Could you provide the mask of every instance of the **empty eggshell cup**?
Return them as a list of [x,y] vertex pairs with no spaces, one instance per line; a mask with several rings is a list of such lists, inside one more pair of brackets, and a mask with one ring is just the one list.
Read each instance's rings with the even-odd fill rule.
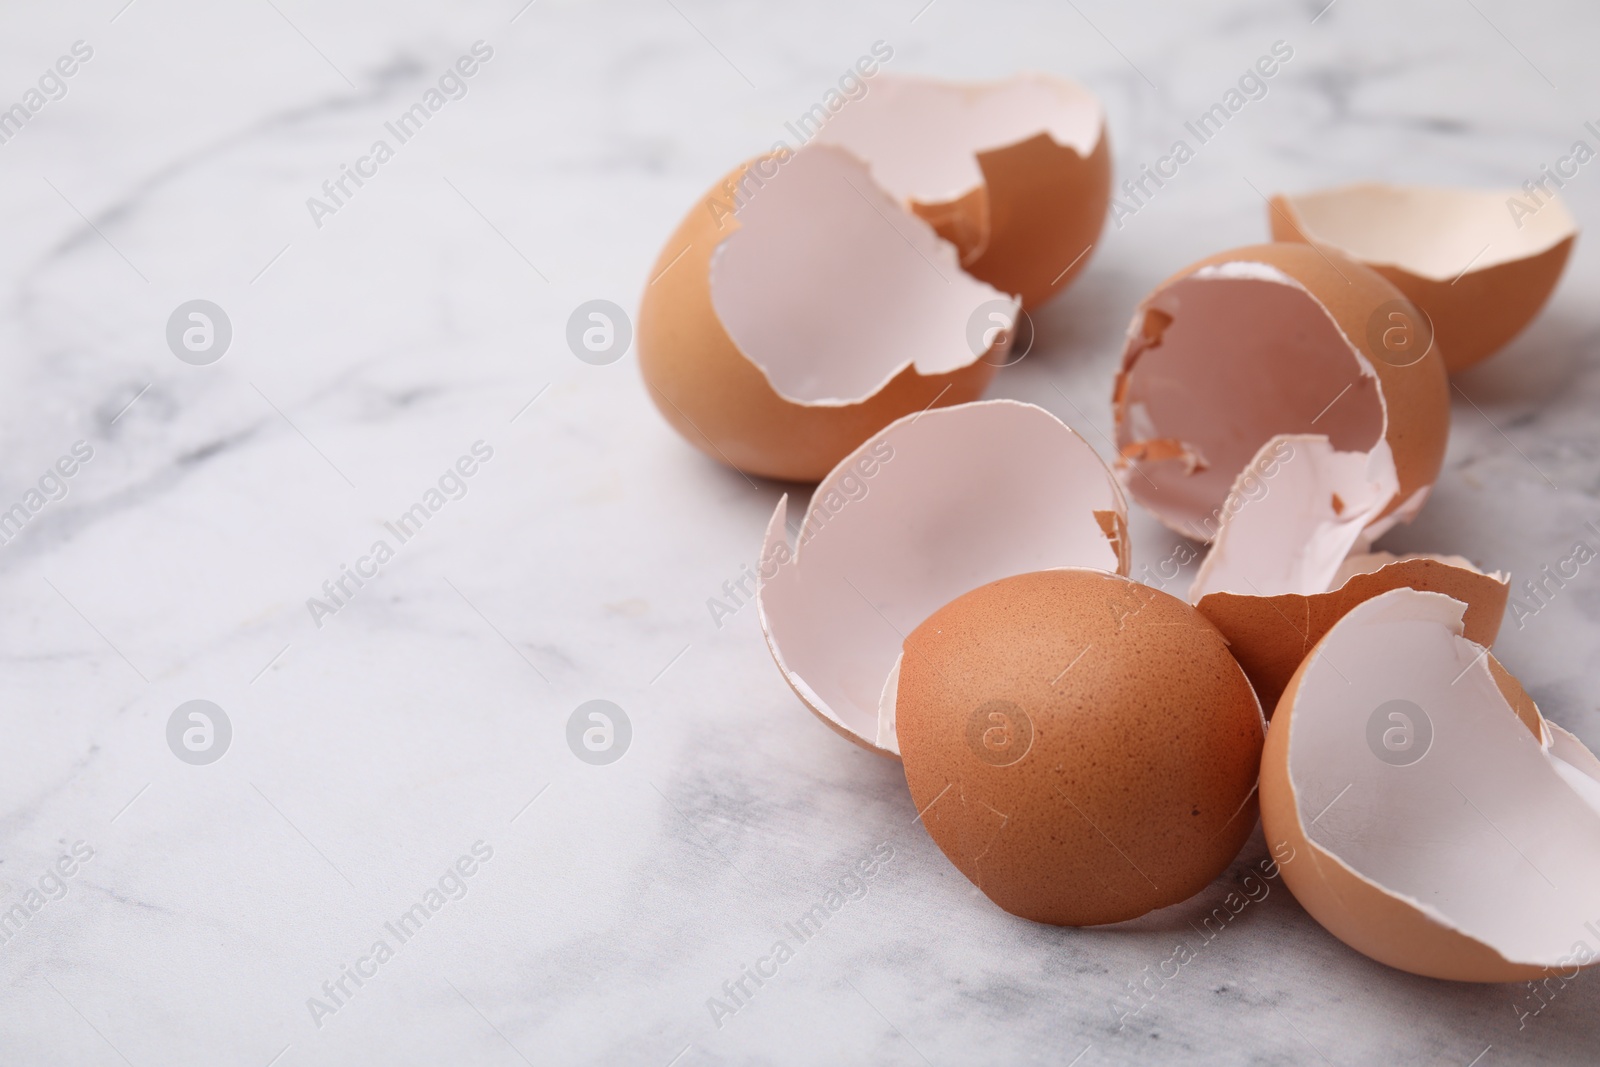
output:
[[1380,272],[1425,313],[1425,320],[1394,319],[1391,335],[1400,346],[1410,346],[1416,334],[1430,336],[1441,347],[1448,371],[1456,372],[1478,363],[1503,347],[1535,317],[1556,286],[1577,236],[1577,223],[1559,199],[1550,194],[1363,183],[1291,196],[1273,196],[1269,214],[1273,240],[1310,242],[1338,250]]
[[1120,476],[1127,491],[1174,531],[1212,544],[1189,594],[1193,602],[1214,591],[1256,596],[1329,592],[1345,559],[1421,508],[1442,465],[1449,422],[1448,383],[1436,347],[1406,362],[1391,362],[1372,347],[1369,328],[1384,307],[1405,298],[1380,275],[1336,252],[1297,244],[1271,244],[1225,252],[1187,267],[1147,296],[1134,315],[1113,396]]
[[1288,845],[1294,857],[1279,868],[1293,895],[1322,926],[1357,951],[1392,967],[1429,977],[1486,982],[1529,980],[1592,963],[1600,943],[1600,763],[1575,737],[1544,719],[1517,681],[1480,645],[1464,636],[1465,604],[1443,594],[1398,587],[1359,604],[1332,626],[1290,681],[1266,737],[1260,788],[1263,829],[1270,846]]
[[1057,567],[1083,567],[1125,574],[1128,568],[1126,505],[1116,480],[1091,446],[1051,414],[1030,404],[997,400],[927,410],[895,421],[853,452],[822,480],[791,535],[787,495],[779,502],[766,531],[757,578],[758,615],[769,649],[786,681],[813,713],[846,738],[873,751],[898,759],[894,704],[896,669],[905,637],[932,613],[968,591],[1000,578]]

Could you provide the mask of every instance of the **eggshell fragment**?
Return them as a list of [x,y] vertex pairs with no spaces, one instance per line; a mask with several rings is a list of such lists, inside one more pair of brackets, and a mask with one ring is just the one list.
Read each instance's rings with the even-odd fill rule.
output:
[[1443,593],[1467,604],[1464,620],[1465,638],[1486,647],[1493,644],[1502,622],[1509,592],[1507,576],[1501,573],[1486,574],[1461,557],[1375,553],[1349,556],[1341,565],[1330,591],[1309,594],[1289,593],[1271,597],[1218,591],[1199,597],[1196,609],[1220,630],[1254,686],[1266,713],[1270,718],[1290,678],[1312,648],[1337,621],[1358,604],[1389,590],[1403,587]]
[[1271,589],[1290,594],[1313,594],[1325,591],[1337,570],[1392,499],[1396,482],[1386,449],[1371,453],[1336,451],[1326,437],[1315,435],[1278,435],[1271,439],[1242,477],[1259,470],[1272,478],[1259,481],[1265,491],[1252,500],[1248,480],[1235,484],[1212,548],[1199,569],[1189,597],[1193,602],[1213,591]]
[[1031,73],[994,83],[963,84],[885,74],[871,80],[867,95],[844,106],[822,128],[818,140],[844,146],[869,163],[876,179],[960,248],[965,270],[1005,292],[1020,294],[1025,307],[1036,307],[1067,286],[1086,264],[1109,207],[1111,176],[1110,152],[1103,107],[1092,93],[1069,80]]
[[1439,593],[1397,588],[1359,604],[1333,625],[1292,677],[1268,732],[1260,775],[1263,830],[1276,853],[1285,842],[1294,857],[1280,866],[1286,885],[1311,915],[1344,943],[1387,965],[1429,977],[1489,983],[1531,979],[1600,959],[1600,762],[1572,736],[1545,721],[1518,682],[1481,646],[1463,636],[1466,604]]
[[1381,276],[1337,252],[1291,243],[1238,248],[1195,263],[1156,288],[1135,312],[1114,393],[1119,475],[1130,494],[1176,532],[1217,544],[1201,569],[1194,597],[1218,590],[1259,595],[1325,592],[1344,558],[1420,509],[1443,462],[1450,403],[1442,358],[1433,348],[1400,365],[1372,348],[1369,326],[1384,307],[1405,298]]
[[1006,578],[967,593],[932,614],[906,639],[898,679],[897,716],[907,782],[922,823],[951,862],[1007,912],[1039,922],[1078,926],[1122,921],[1186,899],[1209,884],[1233,859],[1256,824],[1256,785],[1265,721],[1248,682],[1217,631],[1183,601],[1120,576],[1082,569],[1061,569]]
[[[1426,313],[1450,372],[1462,370],[1497,352],[1534,318],[1556,286],[1577,235],[1577,223],[1557,197],[1540,197],[1538,203],[1516,190],[1494,191],[1366,183],[1290,196],[1278,195],[1271,199],[1270,221],[1273,240],[1310,242],[1339,250],[1378,271]],[[1399,329],[1428,326],[1397,321]]]
[[784,158],[764,157],[741,166],[689,212],[661,253],[641,303],[638,328],[640,366],[652,397],[671,425],[704,452],[750,474],[814,482],[876,431],[902,415],[980,397],[1010,342],[1010,331],[995,331],[986,350],[969,341],[969,322],[975,309],[992,302],[1014,315],[1017,301],[962,271],[954,247],[880,189],[859,160],[837,146],[809,145]]
[[819,484],[791,545],[786,496],[780,501],[767,527],[757,579],[757,609],[770,652],[792,689],[822,720],[851,741],[897,759],[892,676],[905,634],[958,595],[998,578],[1049,567],[1082,566],[1127,572],[1126,506],[1117,483],[1091,446],[1051,414],[1034,405],[998,400],[934,409],[895,421],[850,455]]

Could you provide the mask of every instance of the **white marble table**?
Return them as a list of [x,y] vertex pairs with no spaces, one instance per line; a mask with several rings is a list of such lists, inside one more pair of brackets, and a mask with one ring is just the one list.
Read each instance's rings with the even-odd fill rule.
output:
[[[1107,101],[1119,170],[1149,161],[1278,39],[1294,47],[1293,62],[1149,204],[1106,236],[1081,282],[1038,316],[1039,346],[994,389],[1054,410],[1091,437],[1107,429],[1110,373],[1127,311],[1154,282],[1196,257],[1264,237],[1263,193],[1365,177],[1514,186],[1563,153],[1600,112],[1591,8],[1495,0],[1294,4],[931,3],[747,5],[701,0],[310,4],[307,0],[89,0],[0,13],[0,107],[16,101],[81,40],[93,53],[0,151],[6,239],[0,243],[0,510],[11,507],[81,440],[90,457],[0,550],[0,908],[23,907],[0,946],[0,1064],[186,1065],[629,1063],[1559,1063],[1593,1062],[1600,1037],[1600,978],[1582,977],[1534,1017],[1521,988],[1452,986],[1392,972],[1346,950],[1276,885],[1120,1030],[1109,1008],[1264,851],[1258,835],[1230,874],[1194,901],[1120,929],[1056,930],[1011,919],[974,892],[918,827],[898,768],[847,745],[799,707],[768,659],[751,609],[714,625],[706,602],[752,558],[780,486],[751,483],[691,451],[653,411],[630,355],[607,367],[580,363],[563,341],[569,313],[590,298],[634,307],[660,242],[715,176],[768,144],[876,39],[893,45],[892,69],[974,78],[1037,67],[1078,77]],[[1598,508],[1599,262],[1586,236],[1546,314],[1502,356],[1461,379],[1447,469],[1426,512],[1386,547],[1459,553],[1525,575],[1562,556]],[[1553,719],[1600,744],[1600,580],[1587,572],[1498,648]],[[707,1008],[855,863],[882,845],[875,878],[730,1016]],[[440,110],[329,214],[306,206],[480,40],[493,52]],[[180,303],[204,298],[226,310],[233,338],[221,361],[190,366],[167,350],[165,323]],[[592,698],[624,707],[634,735],[621,761],[591,767],[568,750],[567,717]],[[191,766],[168,749],[168,718],[196,698],[223,708],[233,732],[223,759]],[[478,443],[491,454],[404,544],[386,530]],[[1600,163],[1566,190],[1580,221],[1600,221]],[[374,574],[315,617],[306,605],[348,565]],[[1138,560],[1161,559],[1173,542],[1142,515],[1134,526]],[[361,561],[380,537],[396,549],[381,566]],[[389,929],[433,891],[439,909]]]

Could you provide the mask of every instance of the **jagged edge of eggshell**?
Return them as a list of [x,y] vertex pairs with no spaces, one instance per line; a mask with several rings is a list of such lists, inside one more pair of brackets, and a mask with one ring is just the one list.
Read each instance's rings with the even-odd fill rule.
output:
[[[792,403],[775,392],[761,370],[736,347],[718,318],[706,282],[712,252],[735,222],[729,209],[719,216],[711,208],[713,201],[724,206],[729,187],[743,181],[755,159],[732,168],[680,221],[656,259],[639,305],[636,338],[639,367],[650,397],[670,426],[696,448],[736,469],[782,480],[815,482],[837,462],[836,444],[864,438],[902,414],[939,405],[978,399],[999,366],[988,357],[955,372],[925,378],[911,368],[878,393],[846,408],[818,408]],[[790,426],[797,433],[808,425],[823,436],[800,448],[801,458],[777,456],[778,443],[758,432],[748,444],[735,434],[743,417],[729,419],[701,408],[676,390],[686,380],[746,413],[754,411]]]
[[[1048,283],[1042,295],[1026,294],[1023,304],[1035,307],[1067,286],[1084,270],[1110,206],[1110,151],[1105,106],[1093,92],[1071,80],[1027,72],[1012,80],[1030,78],[1066,87],[1091,99],[1097,107],[1097,119],[1087,151],[1059,139],[1047,128],[1007,143],[976,150],[974,155],[982,179],[958,194],[941,200],[908,200],[910,209],[923,217],[957,216],[983,236],[962,255],[962,267],[978,271],[991,250],[994,216],[1014,217],[1026,215],[1024,207],[1042,208],[1066,215],[1075,206],[1063,203],[1023,205],[1013,197],[1001,198],[995,190],[1010,187],[1001,180],[1016,174],[1025,175],[1048,166],[1054,173],[1053,188],[1091,180],[1097,170],[1104,170],[1107,189],[1105,199],[1096,215],[1095,236],[1080,254]],[[1009,201],[997,208],[996,199]]]
[[[956,90],[975,95],[1001,91],[1016,83],[1034,81],[1093,102],[1097,113],[1092,133],[1083,147],[1058,138],[1048,125],[1041,125],[1032,132],[971,150],[973,157],[979,163],[980,179],[970,185],[937,199],[924,199],[908,194],[906,202],[925,208],[936,209],[955,205],[984,187],[982,160],[986,157],[999,156],[1043,137],[1056,147],[1086,162],[1107,144],[1108,124],[1104,103],[1097,94],[1079,82],[1042,71],[1023,70],[1007,78],[966,82],[907,75],[891,76],[902,91],[923,89]],[[825,125],[819,139],[829,143],[826,131]]]
[[[1484,572],[1462,557],[1415,554],[1401,557],[1386,553],[1346,557],[1345,564],[1364,558],[1389,557],[1373,569],[1354,572],[1336,587],[1324,593],[1264,596],[1227,592],[1209,592],[1196,603],[1196,609],[1224,634],[1261,698],[1264,711],[1271,718],[1296,668],[1334,624],[1357,605],[1392,589],[1403,587],[1441,593],[1468,605],[1463,621],[1465,638],[1487,648],[1496,641],[1509,597],[1509,576],[1502,572]],[[1287,639],[1276,646],[1284,651],[1270,657],[1270,663],[1294,662],[1291,668],[1251,667],[1248,662],[1266,658],[1254,651],[1268,645],[1268,639],[1259,636],[1263,631],[1283,633],[1285,628],[1295,633],[1301,647],[1296,652]],[[1281,683],[1266,684],[1256,676],[1268,672],[1283,679]],[[1329,621],[1319,627],[1316,615],[1320,613]],[[1299,631],[1296,619],[1304,620],[1305,632]]]
[[[1550,975],[1551,966],[1511,962],[1492,946],[1457,929],[1425,903],[1391,891],[1361,874],[1338,856],[1313,842],[1303,826],[1298,798],[1287,762],[1294,701],[1308,668],[1336,628],[1336,623],[1308,654],[1287,685],[1280,711],[1269,726],[1263,752],[1260,783],[1262,828],[1272,849],[1287,841],[1297,859],[1303,854],[1311,860],[1317,880],[1342,911],[1332,926],[1294,891],[1299,874],[1285,875],[1285,884],[1316,921],[1342,942],[1360,952],[1333,928],[1355,920],[1347,901],[1352,895],[1364,898],[1370,909],[1384,911],[1389,927],[1402,926],[1422,936],[1434,956],[1449,955],[1457,965],[1451,974],[1418,972],[1395,961],[1371,956],[1382,964],[1426,976],[1458,981],[1493,982],[1529,981]],[[1481,654],[1510,714],[1515,715],[1547,751],[1558,740],[1571,747],[1600,776],[1600,760],[1574,736],[1544,718],[1521,685],[1485,648]],[[1422,593],[1454,601],[1465,612],[1467,605],[1441,593]],[[1459,615],[1454,628],[1457,637],[1465,640]],[[1292,860],[1280,863],[1280,871],[1286,871]],[[1600,957],[1585,967],[1600,966]],[[1274,824],[1286,832],[1274,834]],[[1402,592],[1397,588],[1379,596]]]
[[[738,220],[740,205],[724,220],[721,233],[709,253],[706,276],[703,282],[712,314],[727,346],[756,370],[769,390],[782,402],[800,408],[842,408],[865,404],[884,392],[897,380],[908,375],[926,379],[946,378],[968,371],[979,362],[1003,366],[1016,330],[996,330],[993,344],[982,353],[974,354],[965,363],[948,370],[924,373],[916,367],[916,354],[909,354],[889,372],[870,392],[858,397],[809,401],[792,397],[782,391],[763,364],[749,355],[733,338],[717,307],[713,289],[713,280],[721,250],[733,234],[745,228]],[[989,285],[965,271],[959,248],[938,233],[929,222],[906,207],[872,177],[870,164],[848,148],[830,143],[802,145],[791,154],[812,151],[833,151],[847,156],[859,165],[873,192],[882,197],[883,205],[898,211],[914,231],[925,230],[937,256],[946,245],[949,253],[946,265],[955,270],[964,280],[977,285]],[[763,161],[774,158],[775,153],[767,153],[751,159],[738,168],[732,182],[737,189],[752,168]],[[924,269],[908,259],[905,270]],[[1009,296],[995,289],[996,299]],[[1020,309],[1020,298],[1010,295]],[[899,227],[884,221],[899,234]]]
[[[963,259],[963,265],[975,273],[991,273],[991,260],[1005,265],[993,268],[997,274],[1009,272],[1041,279],[1050,276],[1040,289],[1033,283],[1020,296],[1024,307],[1038,307],[1070,285],[1086,268],[1103,231],[1111,199],[1111,168],[1109,143],[1103,112],[1094,150],[1087,156],[1043,133],[1013,146],[979,153],[977,159],[985,180],[984,241]],[[1042,227],[1047,216],[1065,230],[1081,219],[1088,241],[1064,265],[1056,258],[1042,263],[1040,253],[1026,257],[1023,250],[1012,251],[995,246],[992,221],[995,216],[1030,218],[1030,228]],[[1030,205],[1034,210],[1025,212],[1022,197],[1005,194],[1014,184],[1006,179],[1047,168],[1055,174],[1054,186],[1061,188],[1091,185],[1103,179],[1106,188],[1097,208],[1092,201],[1080,207],[1074,195],[1058,195]],[[1015,185],[1032,185],[1024,180]]]
[[[875,736],[870,740],[850,729],[831,712],[826,703],[787,662],[774,637],[763,594],[766,578],[758,565],[755,601],[758,621],[769,652],[791,690],[813,714],[846,740],[888,759],[900,761],[893,724],[900,660],[898,656],[886,679],[880,696]],[[1126,496],[1113,472],[1101,461],[1116,509],[1091,509],[1118,561],[1118,574],[1126,578],[1132,554],[1128,533]],[[764,531],[761,560],[771,558],[771,550],[780,543],[790,548],[790,558],[781,566],[797,566],[805,545],[801,542],[790,547],[786,525],[788,494],[782,494]],[[840,472],[851,466],[855,459],[903,422],[915,421],[923,412],[897,419],[852,452],[821,480],[813,493],[813,500],[828,492]],[[1011,405],[1035,408],[1054,419],[1069,435],[1082,440],[1081,435],[1046,409],[1014,400],[996,399],[964,405]],[[1085,442],[1089,452],[1100,458]]]
[[[961,254],[961,265],[973,273],[988,273],[982,263],[992,253],[993,217],[1037,220],[1040,210],[1072,215],[1080,211],[1070,197],[1032,198],[1026,204],[1004,191],[1017,186],[1067,188],[1103,179],[1105,188],[1088,243],[1074,261],[1054,264],[1036,273],[1051,279],[1022,294],[1024,307],[1036,307],[1068,286],[1083,271],[1105,221],[1111,201],[1111,166],[1107,118],[1104,103],[1093,91],[1075,81],[1043,72],[1025,71],[1004,80],[961,83],[911,76],[893,76],[899,92],[916,91],[924,87],[980,93],[997,92],[1019,82],[1036,82],[1093,103],[1096,116],[1087,138],[1062,140],[1049,124],[1042,124],[1033,132],[971,150],[980,176],[972,184],[941,197],[922,198],[910,193],[903,200],[909,210],[928,221],[976,236]],[[1052,182],[1002,180],[1015,176],[1031,178],[1046,167],[1055,174]],[[1014,271],[1002,268],[999,273],[1035,274],[1030,270]],[[819,137],[827,142],[826,125]]]

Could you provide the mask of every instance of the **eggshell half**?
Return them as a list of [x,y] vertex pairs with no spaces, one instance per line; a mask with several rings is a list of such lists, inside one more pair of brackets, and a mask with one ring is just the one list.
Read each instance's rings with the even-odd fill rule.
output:
[[1463,621],[1466,638],[1488,648],[1498,635],[1508,598],[1508,579],[1503,573],[1486,574],[1461,557],[1375,553],[1347,557],[1339,569],[1332,590],[1308,595],[1292,593],[1268,597],[1218,591],[1200,597],[1195,607],[1220,630],[1255,688],[1264,709],[1270,717],[1293,673],[1324,634],[1356,605],[1392,589],[1404,587],[1442,593],[1468,604]]
[[1367,183],[1272,199],[1269,215],[1273,240],[1310,242],[1339,250],[1377,270],[1426,313],[1451,373],[1470,366],[1497,352],[1535,317],[1555,288],[1576,239],[1577,223],[1558,198],[1541,196],[1539,204],[1518,190],[1495,191]]
[[1025,307],[1036,307],[1067,286],[1083,270],[1104,223],[1110,199],[1111,161],[1103,106],[1091,92],[1071,81],[1041,74],[1026,74],[993,83],[963,84],[884,73],[869,81],[867,95],[844,105],[822,128],[818,141],[842,145],[869,162],[875,179],[961,249],[961,262],[968,272],[1004,291],[1021,295]]
[[958,264],[956,248],[876,186],[862,161],[836,146],[810,145],[784,157],[770,156],[742,165],[691,210],[661,252],[641,302],[638,329],[639,360],[650,394],[669,423],[705,453],[748,473],[788,480],[815,481],[871,435],[904,414],[978,398],[1003,359],[1010,331],[997,331],[983,350],[968,339],[972,312],[988,302],[1015,312],[1015,299],[966,274]]
[[1129,493],[1174,531],[1217,545],[1202,567],[1195,595],[1218,590],[1263,595],[1324,593],[1344,558],[1419,510],[1442,465],[1449,422],[1448,383],[1436,346],[1402,365],[1373,351],[1371,325],[1385,307],[1406,298],[1380,275],[1339,253],[1302,244],[1271,244],[1238,249],[1201,260],[1158,286],[1140,305],[1133,318],[1113,398],[1121,478]]
[[768,525],[757,575],[757,609],[770,652],[792,689],[823,721],[853,742],[898,759],[892,677],[904,637],[935,610],[972,588],[1009,575],[1058,566],[1082,566],[1127,572],[1126,504],[1113,476],[1090,445],[1050,413],[1034,405],[998,400],[934,409],[895,421],[845,459],[819,484],[790,541],[787,496],[781,499]]
[[907,782],[922,823],[950,861],[1002,909],[1032,921],[1077,926],[1119,922],[1186,899],[1209,884],[1235,857],[1257,821],[1256,786],[1264,724],[1253,690],[1218,632],[1187,603],[1123,577],[1079,568],[1012,576],[971,591],[935,612],[906,638],[898,679],[897,716]]
[[1437,593],[1398,587],[1359,604],[1333,625],[1292,677],[1268,731],[1261,771],[1262,820],[1268,844],[1292,858],[1279,862],[1284,881],[1307,911],[1340,940],[1377,961],[1418,975],[1466,981],[1501,982],[1540,978],[1551,970],[1566,972],[1600,957],[1600,762],[1571,735],[1546,722],[1517,681],[1481,646],[1464,636],[1465,603]]

